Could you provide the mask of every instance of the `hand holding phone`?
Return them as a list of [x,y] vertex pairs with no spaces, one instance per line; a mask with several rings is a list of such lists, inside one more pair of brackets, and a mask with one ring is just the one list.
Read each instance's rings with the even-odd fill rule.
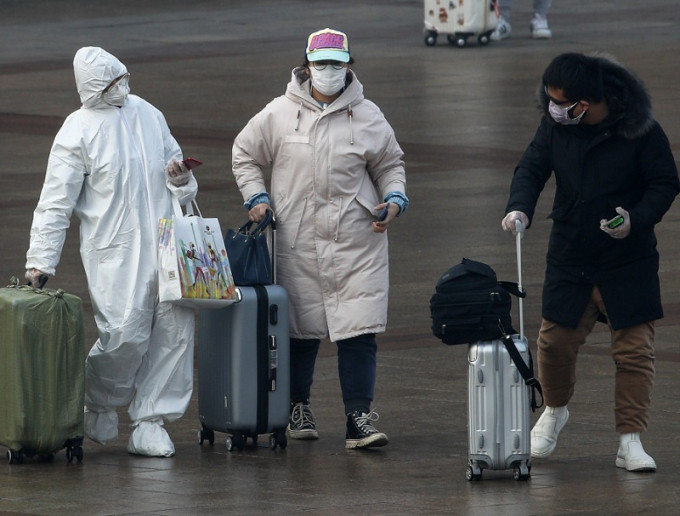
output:
[[618,215],[605,222],[604,225],[610,229],[614,229],[624,223],[624,219],[623,215]]
[[202,165],[204,163],[203,162],[195,158],[189,157],[185,159],[181,162],[188,168],[186,169],[192,170]]
[[389,210],[390,203],[387,203],[381,212],[378,216],[378,221],[384,221],[388,214]]

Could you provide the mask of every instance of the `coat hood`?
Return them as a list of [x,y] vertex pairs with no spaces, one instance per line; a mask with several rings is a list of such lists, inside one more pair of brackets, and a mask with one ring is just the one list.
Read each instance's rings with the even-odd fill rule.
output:
[[[650,97],[642,81],[631,72],[626,69],[609,56],[594,56],[600,64],[602,71],[604,96],[610,111],[610,120],[615,121],[618,134],[624,138],[632,140],[642,136],[650,130],[654,123]],[[541,83],[537,91],[540,108],[550,123],[555,124],[548,110],[549,100]]]
[[[291,74],[291,79],[287,86],[286,92],[285,96],[297,103],[302,103],[310,106],[315,109],[320,109],[318,102],[311,96],[311,88],[310,77],[305,67],[301,66],[294,69]],[[341,110],[357,104],[364,99],[363,91],[363,87],[352,70],[349,70],[345,89],[338,99],[337,99],[327,108],[331,111]]]
[[83,47],[76,52],[73,63],[75,77],[77,88],[83,107],[90,108],[100,105],[107,105],[101,98],[101,92],[115,79],[127,73],[127,67],[115,57],[100,47]]

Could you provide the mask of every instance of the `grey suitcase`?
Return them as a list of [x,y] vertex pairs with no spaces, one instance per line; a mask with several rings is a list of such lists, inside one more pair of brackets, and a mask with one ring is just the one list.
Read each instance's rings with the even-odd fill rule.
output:
[[[533,375],[533,366],[528,342],[524,334],[522,297],[518,297],[520,333],[500,339],[476,342],[468,347],[468,436],[469,454],[465,477],[469,480],[480,480],[483,469],[498,470],[513,469],[514,480],[527,480],[530,476],[531,465],[530,444],[530,411],[538,407],[535,398],[535,390],[542,394],[540,385]],[[518,288],[522,292],[521,251],[521,240],[524,229],[517,220],[517,250]],[[512,349],[513,358],[507,347]]]
[[[468,424],[469,458],[466,473],[467,480],[480,480],[483,469],[500,470],[513,469],[515,480],[527,480],[530,474],[530,414],[529,389],[501,339],[497,340],[478,342],[470,345],[468,355],[469,364],[468,379]],[[523,360],[528,364],[530,359],[527,339],[518,335],[513,335],[512,339]]]
[[221,309],[203,310],[199,313],[198,336],[198,401],[200,422],[199,442],[214,442],[214,431],[228,433],[226,444],[229,451],[234,448],[243,449],[249,436],[255,444],[259,434],[270,434],[269,445],[273,450],[278,446],[283,449],[287,446],[286,429],[289,420],[290,400],[289,325],[289,304],[287,291],[279,285],[237,287],[241,300]]

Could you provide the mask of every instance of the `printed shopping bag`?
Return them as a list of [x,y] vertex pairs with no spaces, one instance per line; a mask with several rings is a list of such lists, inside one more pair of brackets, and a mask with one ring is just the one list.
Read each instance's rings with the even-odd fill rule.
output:
[[[203,218],[195,201],[185,206],[186,214],[183,213],[178,201],[173,198],[174,214],[171,219],[159,219],[159,300],[196,308],[219,308],[237,300],[237,295],[219,223],[216,218]],[[192,204],[196,207],[197,215],[193,211]]]

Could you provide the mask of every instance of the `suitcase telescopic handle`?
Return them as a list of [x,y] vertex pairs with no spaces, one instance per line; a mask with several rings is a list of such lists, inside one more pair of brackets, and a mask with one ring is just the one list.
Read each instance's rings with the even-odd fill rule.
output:
[[271,232],[271,261],[272,281],[273,285],[277,283],[277,272],[276,267],[277,263],[276,258],[276,248],[277,244],[276,239],[277,223],[275,215],[272,210],[272,219],[270,224]]
[[[515,219],[516,239],[517,264],[518,274],[518,288],[521,293],[523,291],[522,274],[522,263],[521,242],[525,229],[524,225],[520,219]],[[524,325],[523,302],[523,298],[519,296],[518,301],[519,312],[520,330],[520,337],[524,338]]]

